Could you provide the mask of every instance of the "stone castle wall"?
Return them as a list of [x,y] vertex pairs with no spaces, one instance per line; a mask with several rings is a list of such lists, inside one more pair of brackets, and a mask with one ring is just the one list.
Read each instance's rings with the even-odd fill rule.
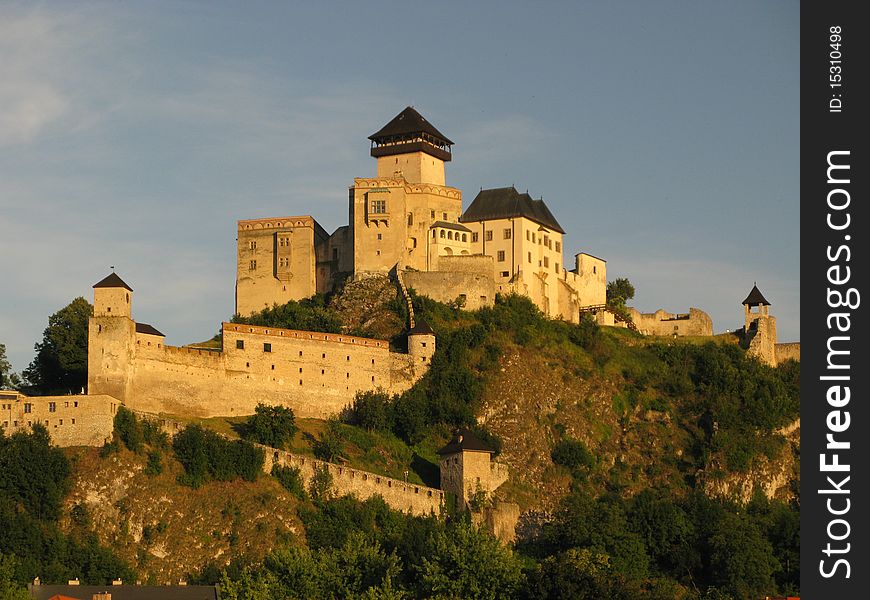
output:
[[485,306],[493,306],[497,289],[493,277],[493,261],[491,256],[479,255],[455,255],[438,257],[436,269],[431,271],[404,271],[403,276],[405,284],[419,294],[427,296],[439,302],[450,303],[460,298],[464,300],[464,307],[468,310],[476,310]]
[[787,360],[794,360],[800,362],[800,342],[795,342],[791,343],[779,343],[775,344],[775,354],[777,365]]
[[78,395],[30,397],[11,392],[1,392],[0,397],[0,421],[5,435],[10,435],[19,431],[29,431],[32,425],[38,423],[46,427],[54,443],[60,447],[77,446],[98,446],[111,439],[114,415],[120,403],[113,397],[106,395]]
[[713,336],[712,320],[708,314],[696,308],[691,308],[687,314],[673,314],[660,309],[654,313],[641,313],[633,308],[627,307],[631,317],[639,332],[646,335],[671,336]]
[[[124,337],[129,328],[104,328],[90,340],[89,393],[111,393],[133,408],[150,412],[200,417],[250,415],[258,403],[287,405],[300,417],[327,418],[351,404],[357,392],[382,389],[390,393],[399,393],[409,388],[428,368],[428,361],[415,362],[413,356],[390,352],[388,342],[338,334],[298,331],[223,323],[223,352],[165,346],[160,336],[143,336],[133,345]],[[122,368],[102,369],[113,364],[105,356],[122,356]],[[104,317],[101,321],[126,320]]]

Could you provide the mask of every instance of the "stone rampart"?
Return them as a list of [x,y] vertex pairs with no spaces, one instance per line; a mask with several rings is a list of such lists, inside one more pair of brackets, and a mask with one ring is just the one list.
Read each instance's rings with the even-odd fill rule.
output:
[[787,360],[795,360],[800,362],[800,342],[795,342],[791,343],[779,343],[775,344],[775,354],[777,365]]
[[653,313],[641,313],[633,308],[627,308],[638,331],[645,335],[670,336],[713,336],[712,320],[707,313],[696,308],[690,308],[689,313],[677,314],[669,313],[661,309]]
[[[155,335],[153,343],[142,344],[141,339],[131,346],[120,339],[129,328],[121,328],[118,334],[95,336],[91,343],[101,346],[93,352],[89,392],[118,394],[123,402],[133,408],[155,413],[181,414],[198,417],[251,415],[258,403],[284,405],[292,408],[299,417],[325,418],[339,412],[351,403],[358,392],[381,389],[394,394],[408,389],[428,369],[428,363],[417,365],[409,355],[390,352],[388,341],[338,334],[301,331],[228,323],[223,323],[223,351],[216,351],[166,346]],[[109,354],[128,355],[122,386],[101,372],[102,361],[97,358]]]
[[[369,472],[257,444],[265,452],[264,472],[270,474],[275,464],[297,468],[307,490],[316,469],[326,469],[332,477],[332,491],[340,496],[351,494],[362,500],[379,494],[391,508],[416,515],[441,514],[445,493],[439,489],[406,482]],[[157,422],[163,430],[172,437],[186,427],[186,423],[141,411],[134,411],[139,417]]]

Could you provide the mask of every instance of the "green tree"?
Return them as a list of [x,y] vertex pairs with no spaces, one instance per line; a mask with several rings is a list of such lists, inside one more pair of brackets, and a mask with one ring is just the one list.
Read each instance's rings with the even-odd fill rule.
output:
[[24,587],[19,585],[15,580],[15,573],[17,562],[13,556],[7,556],[0,552],[0,600],[28,600],[31,596]]
[[12,371],[12,365],[8,360],[6,354],[6,348],[4,344],[0,343],[0,389],[15,388],[22,384],[18,375]]
[[48,327],[44,331],[42,341],[35,344],[36,356],[24,372],[25,377],[40,393],[63,392],[76,392],[85,387],[87,382],[88,340],[88,322],[93,313],[93,306],[81,297],[77,297],[68,305],[49,317]]
[[781,568],[774,555],[772,546],[762,535],[757,526],[744,516],[727,513],[719,522],[715,533],[710,540],[710,565],[714,584],[738,598],[762,597],[776,587],[772,576]]
[[36,518],[54,520],[59,516],[61,502],[69,488],[70,464],[63,452],[58,448],[51,446],[48,432],[41,424],[34,424],[31,432],[18,431],[8,438],[0,436],[0,497],[27,512]]
[[334,462],[343,457],[343,451],[344,435],[341,429],[342,425],[336,418],[330,418],[327,422],[326,429],[321,432],[318,438],[313,445],[313,451],[316,457],[322,460],[330,462]]
[[612,302],[624,305],[628,301],[634,298],[635,292],[635,288],[627,278],[618,278],[613,281],[609,282],[606,287],[606,298],[608,303]]
[[250,441],[276,448],[283,449],[293,438],[298,430],[295,421],[295,416],[291,408],[280,406],[270,406],[262,404],[258,404],[255,409],[255,414],[249,417],[243,429],[243,436]]
[[445,598],[494,599],[515,597],[522,581],[520,563],[510,550],[493,537],[479,530],[471,523],[459,521],[442,530],[437,531],[432,539],[432,549],[429,557],[424,559],[421,571],[420,584],[424,598]]

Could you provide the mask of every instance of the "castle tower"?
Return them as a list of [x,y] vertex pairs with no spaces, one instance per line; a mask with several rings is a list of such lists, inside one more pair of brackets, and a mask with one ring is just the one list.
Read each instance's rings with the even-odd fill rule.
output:
[[425,320],[419,318],[414,326],[408,333],[408,351],[410,356],[413,357],[415,369],[422,365],[427,370],[435,353],[436,345],[436,340],[434,332]]
[[458,508],[465,510],[478,492],[490,494],[508,478],[502,466],[491,462],[494,450],[468,429],[459,429],[451,440],[439,450],[440,484],[441,489],[456,496]]
[[131,316],[132,288],[113,272],[93,286],[94,292],[94,314],[89,321],[88,356],[88,394],[107,394],[122,401],[126,399],[131,371],[130,367],[134,350],[136,325]]
[[743,300],[745,322],[743,332],[744,342],[750,354],[758,357],[761,361],[773,366],[777,365],[776,352],[777,333],[776,328],[776,319],[769,314],[770,304],[755,284],[747,297]]
[[372,273],[386,273],[396,266],[423,271],[436,270],[430,263],[430,247],[433,223],[457,223],[461,214],[461,191],[445,185],[445,163],[451,160],[451,147],[453,143],[413,108],[408,107],[370,137],[372,156],[377,159],[377,176],[372,178],[356,178],[350,192],[350,230],[353,241],[353,269],[356,276]]
[[409,183],[427,183],[445,186],[444,163],[451,161],[451,147],[453,143],[413,108],[409,106],[378,131],[370,136],[371,144],[371,156],[377,157],[377,177],[393,177],[399,174]]

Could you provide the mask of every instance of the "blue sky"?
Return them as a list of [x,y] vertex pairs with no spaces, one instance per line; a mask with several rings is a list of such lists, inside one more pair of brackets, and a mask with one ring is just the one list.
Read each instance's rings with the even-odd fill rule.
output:
[[134,318],[158,327],[174,345],[209,339],[233,310],[236,219],[311,213],[329,232],[347,222],[347,188],[355,178],[375,174],[366,137],[411,104],[456,143],[447,183],[462,189],[466,207],[480,188],[513,185],[545,200],[566,231],[566,259],[581,250],[607,259],[609,279],[628,276],[638,290],[633,304],[642,311],[703,309],[711,314],[717,332],[742,326],[742,301],[755,281],[773,305],[781,341],[799,341],[799,3],[795,1],[684,2],[280,2],[2,3],[0,7],[0,336],[17,371],[26,367],[50,315],[78,295],[92,300],[91,285],[109,273],[110,264],[134,289]]

